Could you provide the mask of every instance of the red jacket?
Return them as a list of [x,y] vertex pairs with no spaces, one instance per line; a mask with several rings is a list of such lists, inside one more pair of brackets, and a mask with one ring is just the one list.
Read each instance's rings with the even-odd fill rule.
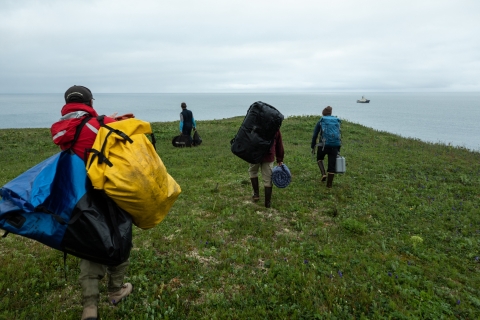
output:
[[[98,114],[93,108],[82,103],[68,103],[62,107],[61,113],[62,118],[51,126],[51,131],[53,142],[58,145],[63,150],[70,148],[75,135],[77,126],[81,123],[85,116],[91,116],[94,117],[84,125],[76,142],[72,149],[77,155],[86,161],[85,154],[85,150],[91,148],[95,140],[100,125],[96,118]],[[105,124],[107,124],[116,121],[109,117],[104,117]]]
[[278,130],[275,135],[273,144],[272,145],[268,153],[263,157],[262,162],[272,162],[276,159],[277,163],[283,162],[284,154],[284,150],[281,132]]

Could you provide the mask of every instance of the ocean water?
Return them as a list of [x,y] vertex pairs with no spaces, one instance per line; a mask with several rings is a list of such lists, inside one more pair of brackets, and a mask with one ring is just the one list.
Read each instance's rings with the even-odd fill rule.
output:
[[[369,93],[364,96],[372,101],[367,104],[355,103],[362,95],[357,93],[293,93],[189,94],[117,94],[99,93],[95,95],[94,108],[101,114],[109,115],[115,112],[119,114],[133,112],[137,118],[152,122],[174,121],[179,119],[180,107],[181,102],[186,102],[188,107],[193,113],[196,120],[207,120],[228,118],[236,116],[244,116],[250,105],[256,101],[262,101],[272,105],[282,112],[286,117],[297,115],[320,115],[323,108],[329,105],[333,107],[333,114],[343,119],[382,131],[386,131],[406,137],[417,138],[424,141],[441,143],[464,147],[476,151],[480,151],[480,127],[478,123],[480,116],[480,93]],[[0,128],[47,128],[60,117],[60,109],[64,105],[63,94],[0,94]],[[309,131],[314,128],[304,128]]]

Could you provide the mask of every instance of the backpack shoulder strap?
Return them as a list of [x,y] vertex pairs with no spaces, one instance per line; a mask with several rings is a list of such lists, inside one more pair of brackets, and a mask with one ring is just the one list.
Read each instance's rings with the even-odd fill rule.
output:
[[86,123],[91,119],[92,119],[92,116],[85,116],[81,123],[77,126],[74,138],[70,145],[69,150],[71,150],[72,149],[74,145],[77,141],[82,130]]

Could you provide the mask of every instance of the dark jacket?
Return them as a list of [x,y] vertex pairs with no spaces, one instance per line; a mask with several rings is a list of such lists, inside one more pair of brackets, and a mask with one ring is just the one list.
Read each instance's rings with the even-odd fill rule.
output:
[[180,114],[180,131],[186,134],[190,134],[192,128],[196,128],[196,123],[193,114],[190,110],[185,109],[184,108]]

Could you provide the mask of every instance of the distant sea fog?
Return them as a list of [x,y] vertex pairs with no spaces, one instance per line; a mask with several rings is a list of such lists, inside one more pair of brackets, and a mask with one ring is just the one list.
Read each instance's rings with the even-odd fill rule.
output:
[[[109,115],[115,112],[119,114],[133,112],[137,118],[152,122],[165,122],[179,120],[180,102],[185,102],[194,115],[196,120],[213,120],[245,115],[248,108],[254,101],[262,101],[274,106],[286,116],[305,115],[320,115],[323,108],[329,105],[333,107],[333,114],[343,119],[382,131],[386,131],[406,137],[417,138],[424,141],[442,143],[463,147],[480,152],[480,93],[365,93],[365,97],[371,100],[369,104],[363,104],[355,102],[363,96],[358,93],[275,93],[179,94],[114,94],[94,92],[94,107],[99,114]],[[0,94],[0,129],[9,128],[48,128],[60,118],[60,110],[64,104],[63,93],[56,94]],[[314,128],[304,127],[309,132]]]

